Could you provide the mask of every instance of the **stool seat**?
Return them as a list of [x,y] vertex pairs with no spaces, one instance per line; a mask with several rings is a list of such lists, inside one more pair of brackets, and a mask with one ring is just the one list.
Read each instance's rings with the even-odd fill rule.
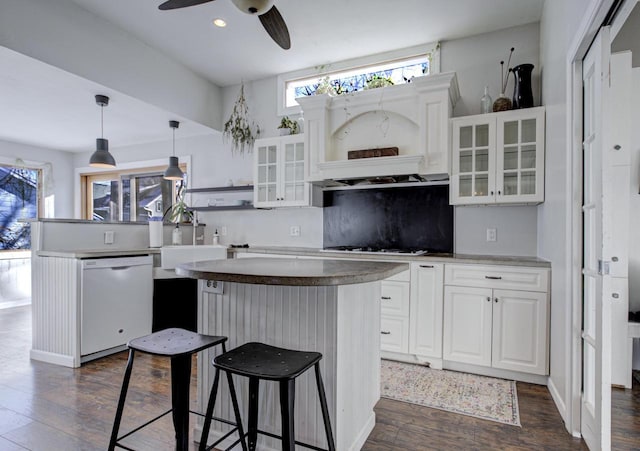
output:
[[169,328],[141,337],[132,340],[128,343],[128,347],[137,351],[155,355],[170,357],[175,357],[183,355],[192,354],[227,341],[227,337],[219,336],[212,336],[195,333],[184,329],[174,328]]
[[311,367],[322,358],[322,353],[290,350],[255,342],[249,342],[214,358],[214,365],[219,368],[232,373],[248,377],[256,377],[261,379],[279,381],[294,379]]

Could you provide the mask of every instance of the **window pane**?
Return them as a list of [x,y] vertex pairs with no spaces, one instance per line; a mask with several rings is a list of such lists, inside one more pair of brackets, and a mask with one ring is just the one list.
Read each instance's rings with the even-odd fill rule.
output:
[[472,175],[459,176],[459,197],[470,197],[472,194]]
[[21,249],[30,249],[30,224],[18,222],[21,218],[37,218],[37,208],[38,170],[24,168],[4,167],[0,166],[0,219],[2,223],[0,230],[0,250]]
[[476,155],[475,172],[484,172],[488,171],[488,149],[476,150]]
[[476,196],[484,196],[488,195],[488,175],[476,175],[475,182],[475,189],[473,195]]
[[151,216],[162,216],[165,210],[171,203],[171,193],[172,181],[164,179],[162,175],[147,175],[135,177],[136,195],[136,210],[135,221],[145,221]]
[[530,143],[535,142],[536,138],[536,120],[534,119],[522,120],[522,142],[526,143]]
[[461,173],[465,173],[472,172],[473,169],[472,164],[473,164],[472,157],[473,151],[461,151],[459,155],[459,164]]
[[93,201],[92,216],[91,220],[98,221],[119,221],[119,207],[118,203],[119,197],[119,180],[105,180],[103,181],[92,182],[91,191]]
[[531,169],[536,167],[536,145],[523,145],[522,148],[521,164],[521,168],[526,169]]
[[505,147],[504,152],[504,160],[503,164],[505,170],[512,170],[518,168],[518,146],[512,147]]
[[471,148],[472,146],[472,127],[470,126],[463,126],[465,127],[461,127],[459,132],[460,148]]
[[476,147],[488,147],[489,128],[490,127],[486,124],[476,126],[476,144],[475,142]]
[[504,145],[512,144],[516,144],[518,141],[518,121],[511,121],[509,122],[505,122],[504,127]]

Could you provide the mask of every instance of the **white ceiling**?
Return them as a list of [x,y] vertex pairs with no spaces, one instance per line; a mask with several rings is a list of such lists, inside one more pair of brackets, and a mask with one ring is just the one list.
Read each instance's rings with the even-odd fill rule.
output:
[[213,133],[208,127],[173,116],[162,110],[59,69],[0,46],[0,139],[37,146],[75,152],[95,151],[95,139],[100,137],[100,108],[95,102],[95,94],[102,94],[110,97],[110,104],[104,108],[104,133],[112,148],[144,143],[171,140],[172,131],[168,124],[169,119],[182,121],[175,136],[182,137]]
[[[164,0],[73,0],[79,5],[111,22],[190,68],[219,86],[226,86],[300,69],[416,45],[468,36],[538,21],[541,19],[543,0],[274,0],[288,26],[292,45],[291,50],[284,51],[272,41],[256,17],[242,13],[228,0],[217,0],[200,5],[172,11],[160,11],[156,8]],[[221,17],[229,24],[225,29],[212,26],[212,19]]]
[[[272,41],[257,18],[240,12],[229,0],[218,0],[198,6],[172,11],[160,11],[156,8],[164,0],[72,0],[77,4],[131,34],[220,86],[225,86],[309,67],[426,43],[473,35],[533,22],[540,20],[544,0],[274,0],[288,26],[293,44],[290,50],[284,51]],[[182,121],[177,138],[216,132],[204,126],[175,117],[155,107],[0,46],[0,139],[73,152],[92,151],[100,131],[100,109],[94,102],[95,93],[111,96],[111,104],[105,108],[105,134],[112,148],[169,140],[172,134],[167,122],[171,119]],[[223,29],[213,26],[211,20],[218,17],[224,18],[229,25]]]

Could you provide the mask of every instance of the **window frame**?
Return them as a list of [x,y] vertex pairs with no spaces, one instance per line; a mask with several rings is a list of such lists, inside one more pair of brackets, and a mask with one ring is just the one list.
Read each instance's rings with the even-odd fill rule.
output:
[[[167,158],[160,159],[119,163],[115,169],[104,169],[89,167],[77,167],[74,171],[74,217],[81,219],[86,219],[87,209],[87,190],[89,185],[87,182],[87,177],[101,175],[114,174],[118,173],[122,174],[126,173],[143,174],[148,173],[150,168],[154,173],[161,169],[163,173],[168,164]],[[190,182],[192,180],[191,167],[191,155],[180,155],[179,158],[181,168],[186,175],[185,179]],[[185,194],[185,200],[188,205],[191,199],[191,194]]]
[[408,60],[422,56],[428,56],[430,61],[430,74],[436,74],[440,72],[440,42],[423,44],[407,48],[331,63],[282,74],[277,77],[277,115],[280,116],[302,114],[300,105],[286,106],[286,89],[288,83],[308,78],[322,78],[327,75],[362,68],[389,63],[396,61]]

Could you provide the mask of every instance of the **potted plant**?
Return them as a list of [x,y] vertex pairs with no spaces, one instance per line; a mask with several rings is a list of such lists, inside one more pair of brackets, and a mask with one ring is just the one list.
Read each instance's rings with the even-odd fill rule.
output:
[[373,89],[381,87],[390,86],[395,85],[391,78],[382,76],[378,74],[374,74],[371,78],[368,78],[365,84],[364,88],[365,90],[369,89]]
[[294,135],[299,133],[299,128],[297,123],[286,116],[281,119],[281,123],[278,127],[281,136],[288,135]]
[[241,84],[239,96],[234,105],[232,113],[228,120],[224,123],[223,137],[226,141],[230,141],[232,146],[232,152],[238,152],[242,154],[246,151],[250,152],[253,148],[254,142],[260,133],[260,127],[249,121],[248,108],[244,94],[244,85]]
[[168,216],[169,221],[177,223],[184,222],[191,222],[193,217],[193,213],[189,209],[189,207],[185,201],[185,191],[186,187],[184,183],[181,183],[178,189],[176,196],[176,201],[164,212],[163,218]]

